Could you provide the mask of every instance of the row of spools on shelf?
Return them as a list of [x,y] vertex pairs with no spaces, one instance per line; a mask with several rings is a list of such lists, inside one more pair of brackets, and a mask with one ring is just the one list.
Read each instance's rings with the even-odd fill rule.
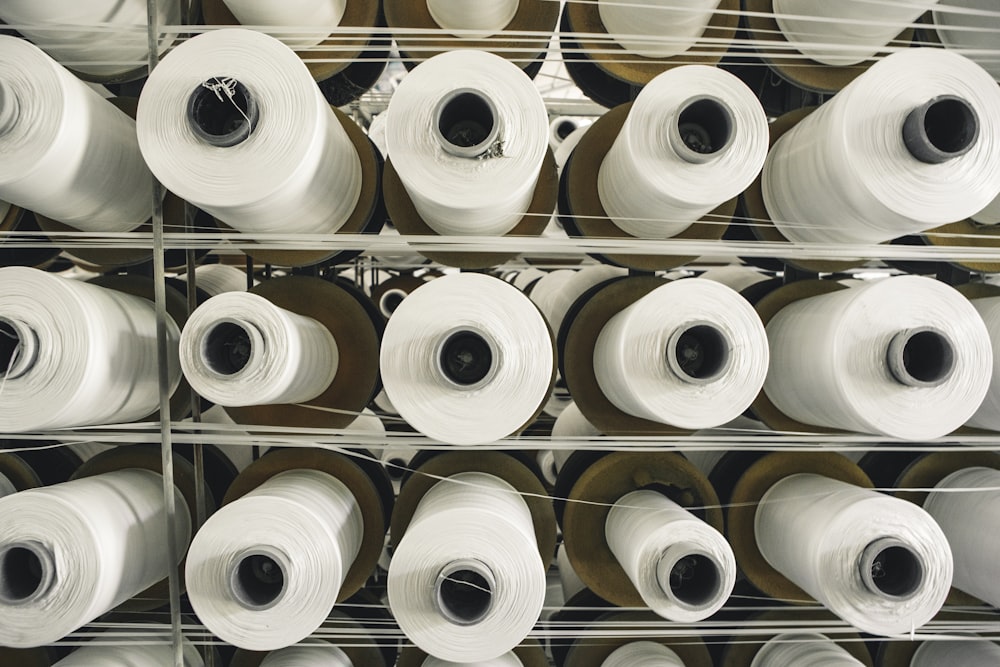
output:
[[[420,452],[410,460],[396,501],[387,469],[365,449],[273,448],[238,472],[230,460],[226,474],[206,476],[206,521],[198,528],[194,465],[178,458],[172,497],[164,493],[159,447],[147,445],[89,448],[68,444],[69,451],[89,457],[66,482],[35,488],[47,454],[34,451],[34,468],[15,452],[0,455],[4,485],[0,499],[0,644],[17,650],[4,656],[15,664],[89,624],[150,622],[141,612],[163,606],[170,570],[182,572],[188,611],[222,642],[239,648],[230,664],[299,667],[315,665],[546,665],[545,653],[528,637],[534,628],[560,667],[624,665],[798,667],[873,665],[862,638],[870,640],[879,665],[919,667],[940,664],[943,649],[969,666],[996,665],[998,647],[973,635],[987,626],[1000,595],[995,562],[1000,457],[993,453],[867,452],[857,462],[833,452],[608,452],[579,451],[566,460],[553,488],[546,485],[529,455],[516,452]],[[124,642],[111,648],[98,632],[93,647],[65,659],[64,665],[170,665],[167,652]],[[924,625],[962,633],[957,644],[914,643]],[[164,534],[169,498],[174,502],[173,536]],[[141,662],[114,662],[117,652],[144,654]],[[718,622],[708,635],[691,625],[709,618]],[[205,460],[224,460],[215,446],[206,446]],[[409,643],[395,664],[400,637]],[[561,582],[546,581],[553,565]]]
[[[743,211],[731,233],[757,238],[775,256],[801,257],[800,244],[837,244],[836,262],[819,262],[823,269],[856,265],[850,251],[919,234],[937,245],[993,248],[1000,179],[998,152],[1000,89],[987,70],[954,51],[932,48],[902,48],[873,64],[817,111],[797,110],[769,124],[759,99],[739,78],[719,68],[696,64],[672,67],[649,79],[632,101],[617,106],[561,146],[558,161],[550,148],[550,123],[540,91],[516,64],[487,51],[449,51],[427,59],[405,76],[370,134],[379,151],[352,120],[327,104],[302,59],[282,42],[250,29],[221,29],[191,37],[167,53],[133,99],[105,99],[28,41],[11,36],[0,39],[2,102],[0,198],[13,204],[4,215],[3,231],[43,231],[58,240],[74,230],[105,235],[127,247],[130,231],[145,230],[153,208],[153,175],[171,192],[164,203],[168,231],[190,232],[184,247],[197,247],[196,232],[223,229],[247,234],[246,252],[263,263],[297,266],[342,262],[348,255],[322,243],[333,234],[378,233],[387,218],[427,256],[464,269],[497,266],[518,253],[517,238],[542,235],[555,212],[566,234],[593,240],[601,260],[647,272],[674,268],[692,259],[665,254],[654,242],[643,255],[630,240],[719,240],[743,202]],[[91,264],[112,266],[149,259],[141,248],[124,257],[85,247],[75,251]],[[277,251],[271,235],[305,235],[317,249]],[[996,270],[988,253],[966,258],[977,271]],[[465,252],[456,237],[489,238],[476,252]],[[183,199],[204,213],[186,225]],[[434,246],[434,235],[449,237],[449,244]]]

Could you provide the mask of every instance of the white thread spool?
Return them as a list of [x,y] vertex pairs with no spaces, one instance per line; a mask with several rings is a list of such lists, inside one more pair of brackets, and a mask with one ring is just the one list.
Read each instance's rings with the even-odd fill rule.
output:
[[558,170],[561,174],[562,170],[572,153],[583,137],[593,124],[583,125],[579,127],[563,140],[555,150],[554,154]]
[[699,429],[726,423],[740,414],[752,403],[764,382],[768,364],[767,340],[763,326],[755,311],[739,294],[719,283],[697,279],[684,279],[664,284],[613,317],[600,332],[594,352],[594,370],[601,390],[613,404],[628,414],[682,428]]
[[1000,195],[985,208],[972,216],[973,221],[982,225],[996,225],[1000,224]]
[[[550,485],[554,485],[558,476],[558,472],[554,452],[551,450],[538,450],[536,454],[536,462],[546,483]],[[0,485],[2,485],[2,480],[0,480]]]
[[659,75],[642,89],[632,107],[622,129],[599,168],[598,189],[601,201],[609,217],[615,225],[633,237],[666,239],[675,236],[718,206],[741,193],[753,182],[764,163],[768,148],[767,119],[759,101],[751,90],[736,76],[715,67],[692,65],[671,69]]
[[[1000,140],[1000,88],[980,66],[951,51],[928,49],[905,49],[880,61],[778,140],[767,157],[762,176],[764,203],[775,225],[788,240],[801,243],[879,243],[970,217],[982,209],[1000,193],[1000,162],[995,158]],[[833,8],[841,3],[824,3]]]
[[[984,400],[979,408],[972,416],[967,423],[974,428],[993,430],[1000,430],[1000,354],[994,354],[992,364],[992,373],[989,387]],[[972,299],[971,303],[983,319],[995,348],[1000,346],[1000,297],[989,297],[981,299]]]
[[[1000,64],[996,56],[996,35],[1000,30],[1000,18],[996,11],[996,5],[990,0],[950,0],[933,10],[934,25],[940,41],[947,48],[959,51],[978,63],[992,75],[996,80],[1000,82]],[[972,11],[963,12],[963,9]]]
[[601,667],[685,667],[683,660],[671,649],[661,644],[650,641],[634,641],[617,648],[601,663]]
[[380,356],[382,377],[389,398],[402,417],[417,430],[434,439],[453,444],[486,444],[510,435],[529,423],[548,397],[554,373],[553,342],[544,318],[527,297],[510,285],[498,279],[480,274],[467,273],[444,276],[419,287],[404,300],[386,326]]
[[939,640],[923,642],[917,650],[910,662],[910,667],[938,667],[951,664],[960,665],[964,667],[992,667],[1000,663],[1000,646],[984,639],[967,640]]
[[[229,292],[242,292],[247,290],[247,275],[245,270],[227,264],[207,264],[196,267],[195,272],[196,286],[212,297]],[[186,282],[190,276],[186,274],[178,277]],[[259,281],[254,280],[254,285]]]
[[786,39],[806,56],[822,64],[834,66],[855,65],[874,56],[927,11],[937,5],[938,0],[904,0],[872,2],[865,0],[839,0],[833,3],[826,0],[773,0],[774,17]]
[[83,463],[103,452],[114,448],[115,445],[97,442],[89,441],[87,442],[76,442],[68,443],[69,449],[79,457]]
[[406,531],[397,545],[388,573],[388,595],[397,623],[409,639],[428,654],[453,662],[473,662],[493,659],[514,648],[526,637],[541,613],[546,590],[546,569],[539,555],[529,508],[513,486],[492,475],[472,472],[454,475],[432,487],[421,500]]
[[[571,403],[563,411],[556,420],[553,426],[551,435],[553,439],[570,438],[589,438],[604,435],[586,419],[575,403]],[[557,472],[560,471],[574,450],[567,448],[559,448],[553,450]]]
[[17,492],[17,488],[13,484],[6,476],[0,473],[0,498],[2,498]]
[[515,16],[519,6],[519,0],[426,0],[427,7],[432,18],[440,27],[458,37],[472,39],[481,39],[495,35],[503,30]]
[[210,518],[195,536],[187,557],[186,576],[190,601],[202,622],[226,642],[248,650],[260,651],[280,649],[305,639],[323,623],[335,603],[346,576],[360,548],[364,527],[360,509],[348,488],[333,476],[314,470],[293,470],[278,474],[242,498],[223,507]]
[[572,403],[572,399],[565,387],[561,387],[557,385],[553,388],[551,396],[543,408],[544,413],[552,417],[556,418]]
[[546,273],[538,280],[534,284],[530,292],[529,297],[545,317],[550,327],[554,332],[558,331],[550,318],[551,309],[550,305],[558,296],[577,272],[570,269],[560,269]]
[[[511,651],[493,659],[477,661],[473,663],[461,663],[461,667],[523,667],[521,660]],[[428,656],[423,662],[421,667],[458,667],[455,663],[442,660],[433,656]]]
[[168,552],[165,529],[167,513],[164,503],[162,475],[145,470],[129,469],[86,478],[40,489],[31,489],[0,499],[0,622],[0,645],[19,648],[47,645],[57,641],[167,576],[170,569],[177,566],[190,537],[190,516],[182,493],[176,493],[175,520],[178,554]]
[[755,515],[755,536],[760,552],[770,565],[841,618],[863,632],[879,635],[901,634],[923,625],[939,611],[951,587],[953,562],[947,539],[929,514],[912,503],[815,474],[794,474],[774,484],[762,497]]
[[[148,300],[29,268],[9,267],[0,269],[0,386],[0,433],[128,422],[147,417],[159,408],[155,308]],[[170,393],[180,381],[180,368],[175,355],[179,331],[169,316],[166,325]]]
[[777,636],[767,642],[754,657],[750,667],[864,667],[862,663],[845,650],[824,635],[816,633],[786,633]]
[[461,50],[439,54],[423,62],[403,79],[390,100],[387,127],[387,143],[392,162],[419,215],[436,232],[443,235],[503,235],[515,227],[528,210],[548,146],[548,118],[540,92],[517,65],[488,52]]
[[993,548],[1000,547],[1000,537],[997,533],[997,527],[1000,523],[1000,491],[996,490],[1000,484],[1000,472],[987,468],[975,467],[961,470],[946,477],[935,486],[939,491],[930,493],[924,503],[924,508],[938,523],[951,545],[955,563],[954,586],[992,604],[1000,603],[1000,583],[995,575],[995,559],[991,558]]
[[154,70],[141,93],[137,121],[139,144],[150,169],[168,189],[239,231],[251,233],[318,234],[335,232],[349,219],[359,199],[362,182],[361,162],[352,142],[314,82],[308,68],[291,49],[270,36],[244,29],[220,29],[193,37],[174,49]]
[[725,266],[707,270],[699,276],[703,279],[710,280],[726,285],[735,291],[740,292],[754,285],[767,281],[770,277],[755,269],[745,266]]
[[240,406],[300,403],[316,398],[328,387],[336,375],[339,358],[338,346],[329,330],[316,320],[287,311],[253,293],[233,292],[211,298],[196,310],[189,319],[181,336],[180,359],[186,377],[194,390],[211,401],[226,406]]
[[614,278],[627,276],[627,270],[622,268],[607,266],[591,266],[573,272],[554,289],[539,291],[543,284],[540,280],[532,290],[531,297],[546,318],[553,332],[558,334],[566,315],[575,302],[588,291],[592,288],[606,281]]
[[[56,60],[70,66],[77,71],[99,77],[117,77],[134,70],[145,68],[148,62],[147,3],[142,0],[90,0],[83,2],[72,0],[6,0],[0,8],[0,17],[5,23],[16,26],[20,33],[39,46]],[[157,26],[176,26],[182,22],[181,3],[177,0],[167,0],[156,3]],[[175,34],[160,36],[158,50],[161,54],[173,43]]]
[[619,499],[610,510],[605,525],[605,534],[610,549],[650,609],[660,616],[676,622],[694,622],[707,618],[723,607],[736,581],[736,563],[731,547],[719,532],[665,496],[654,491],[641,490],[629,493]]
[[[279,4],[263,0],[222,0],[226,6],[243,26],[267,26],[266,32],[294,49],[307,49],[322,43],[340,23],[346,8],[347,0],[286,0]],[[325,29],[317,33],[300,31],[303,26],[315,27]],[[274,29],[280,27],[300,28],[292,32],[284,32]]]
[[5,156],[0,165],[0,198],[84,231],[97,232],[128,232],[141,225],[151,216],[153,199],[152,178],[139,150],[134,121],[88,87],[42,51],[25,40],[0,35],[0,152]]
[[564,600],[568,601],[577,594],[586,589],[586,585],[580,578],[573,567],[568,555],[564,544],[560,544],[557,551],[557,561],[560,583],[562,587]]
[[984,400],[989,384],[993,358],[988,332],[980,316],[965,297],[952,288],[932,279],[914,276],[899,276],[799,301],[781,310],[766,326],[771,350],[771,363],[764,389],[771,400],[785,415],[807,424],[913,440],[942,437],[967,422]]
[[343,650],[330,643],[291,646],[269,653],[260,664],[260,667],[362,667],[353,665],[353,663]]
[[387,395],[384,389],[374,398],[373,402],[379,410],[389,415],[398,415],[398,412],[392,404]]
[[[54,667],[175,667],[174,652],[170,643],[156,644],[144,644],[127,642],[116,646],[100,645],[101,646],[84,645],[54,665]],[[196,648],[191,644],[185,641],[183,649],[183,667],[203,667],[204,663]]]
[[531,267],[515,274],[510,282],[519,290],[524,291],[547,273],[533,267]]
[[691,0],[673,5],[662,0],[599,0],[597,4],[601,21],[609,34],[626,52],[650,58],[669,58],[683,53],[695,45],[702,36],[714,13],[720,4],[720,0]]

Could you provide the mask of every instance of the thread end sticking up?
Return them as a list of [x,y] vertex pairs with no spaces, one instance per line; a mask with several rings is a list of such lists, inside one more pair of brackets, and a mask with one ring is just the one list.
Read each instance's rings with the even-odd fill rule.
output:
[[444,618],[454,624],[463,626],[474,625],[486,617],[493,607],[496,582],[493,572],[485,563],[476,559],[465,559],[449,563],[439,574],[435,583],[435,599],[438,610]]
[[859,563],[860,575],[865,588],[875,595],[896,600],[904,600],[912,598],[919,592],[924,580],[924,566],[918,555],[906,544],[898,540],[890,538],[882,538],[872,542],[863,550]]
[[712,558],[706,554],[687,549],[682,545],[676,545],[664,551],[657,564],[657,580],[662,590],[684,607],[694,610],[704,609],[712,606],[723,592],[720,565]]
[[910,112],[903,124],[903,138],[906,148],[915,159],[928,164],[940,164],[968,153],[978,140],[980,132],[980,124],[978,115],[975,110],[965,99],[952,95],[943,95],[931,99]]
[[256,99],[245,85],[231,77],[216,76],[209,79],[198,86],[191,94],[188,101],[187,115],[189,127],[198,139],[208,144],[223,148],[235,146],[247,140],[257,126],[261,110]]
[[0,603],[8,605],[18,605],[36,601],[47,593],[56,581],[55,559],[50,548],[38,542],[25,541],[6,544],[0,551]]
[[494,153],[499,139],[500,127],[498,110],[492,99],[480,91],[464,88],[451,91],[438,102],[434,115],[434,123],[435,135],[442,148],[447,152],[458,157],[475,158]]
[[913,387],[933,387],[942,385],[950,378],[955,369],[956,358],[954,345],[945,333],[929,327],[923,327],[899,332],[891,340],[887,354],[887,361],[890,372],[895,379],[902,384]]
[[7,380],[14,379],[23,375],[33,367],[37,357],[38,349],[38,340],[36,334],[29,328],[22,323],[0,317],[0,378]]
[[728,105],[720,99],[709,96],[699,96],[688,99],[681,104],[676,124],[668,129],[671,146],[680,158],[690,163],[701,164],[717,158],[734,144],[735,134],[734,114]]
[[732,362],[732,345],[724,333],[710,323],[704,322],[695,322],[674,331],[667,343],[666,357],[669,369],[681,380],[691,384],[707,384],[716,380],[728,369]]
[[0,136],[9,132],[16,124],[20,115],[20,105],[17,97],[12,89],[4,82],[0,80]]
[[259,548],[243,554],[236,558],[230,574],[230,591],[234,600],[246,609],[260,611],[269,609],[278,604],[286,592],[287,584],[281,555],[268,549]]

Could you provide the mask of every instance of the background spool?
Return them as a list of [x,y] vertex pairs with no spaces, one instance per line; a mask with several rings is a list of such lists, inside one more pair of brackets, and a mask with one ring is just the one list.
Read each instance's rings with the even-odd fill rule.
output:
[[[753,661],[766,643],[775,638],[784,630],[798,633],[802,624],[812,624],[816,627],[826,628],[832,623],[837,623],[836,617],[827,611],[819,609],[787,608],[778,608],[751,614],[744,620],[766,626],[759,635],[742,635],[730,637],[716,663],[717,667],[752,667]],[[839,647],[856,661],[866,667],[872,667],[873,663],[872,656],[859,633],[838,629],[836,633],[830,632],[831,637]],[[911,642],[891,642],[901,646],[912,645]]]
[[[1000,384],[1000,355],[994,355],[992,367],[992,376],[989,388],[982,404],[966,423],[974,428],[993,430],[1000,430]],[[983,298],[972,298],[971,303],[983,319],[989,332],[991,341],[1000,342],[1000,294]],[[994,342],[994,349],[998,348],[998,344]]]
[[[628,53],[649,58],[670,58],[691,49],[700,39],[720,4],[720,0],[699,0],[682,7],[667,7],[650,0],[631,4],[617,0],[601,0],[598,4],[599,15],[609,35]],[[642,36],[655,36],[655,39],[643,39]]]
[[[523,643],[499,658],[496,667],[549,667],[549,663],[544,651],[537,641],[532,639],[526,639]],[[443,663],[436,658],[432,658],[415,646],[406,646],[401,653],[396,667],[421,667],[435,665],[451,665],[455,663]],[[481,664],[494,667],[494,662],[474,663],[477,665]]]
[[[229,292],[239,292],[248,290],[246,271],[235,266],[223,264],[205,264],[195,268],[194,276],[198,288],[204,291],[210,297]],[[178,277],[186,282],[190,278],[186,274]],[[252,283],[257,284],[256,279]]]
[[417,277],[413,275],[401,275],[387,279],[372,288],[372,299],[377,305],[382,315],[387,319],[391,316],[407,296],[426,282],[426,277]]
[[42,235],[34,214],[18,207],[7,204],[6,212],[0,219],[0,235],[7,233],[18,232],[22,233],[39,232],[38,236],[29,235],[21,240],[38,246],[30,248],[22,247],[18,244],[11,247],[10,241],[0,238],[0,266],[30,266],[42,268],[48,265],[59,256],[60,252],[59,248],[48,243],[46,237]]
[[[586,612],[593,627],[598,628],[608,624],[621,631],[621,635],[612,636],[597,642],[575,641],[569,648],[562,663],[562,667],[603,667],[610,656],[622,647],[633,643],[637,640],[631,630],[640,630],[645,640],[662,645],[678,656],[685,667],[711,667],[712,660],[705,645],[700,637],[673,634],[657,637],[653,632],[649,632],[649,624],[660,620],[651,612],[635,611],[610,611],[602,614],[591,611]],[[647,628],[644,633],[640,628]]]
[[[116,646],[103,645],[99,646],[82,646],[65,658],[56,663],[53,667],[90,667],[94,665],[101,665],[105,667],[171,667],[175,665],[173,648],[168,644],[135,644],[124,643]],[[194,645],[185,642],[183,650],[183,667],[203,667],[204,662]]]
[[570,561],[564,544],[560,544],[557,553],[557,561],[558,571],[564,599],[569,600],[583,591],[587,590],[587,587],[574,570]]
[[751,667],[779,667],[792,664],[804,667],[860,667],[863,663],[825,636],[817,633],[786,633],[772,639],[757,653]]
[[995,664],[1000,660],[1000,646],[990,641],[984,640],[956,640],[954,641],[930,641],[922,643],[916,652],[911,663],[911,667],[930,667],[934,665],[948,664],[952,662],[970,667],[984,667]]
[[[1000,82],[1000,64],[988,53],[996,49],[995,42],[989,37],[1000,29],[1000,17],[996,16],[995,7],[987,0],[949,0],[933,10],[934,31],[944,46],[967,54],[969,58],[977,62]],[[975,13],[963,13],[955,9],[973,9]]]
[[674,651],[658,643],[645,641],[635,641],[618,648],[602,663],[602,667],[686,667],[679,657]]
[[[270,35],[279,39],[291,48],[305,50],[320,45],[340,23],[344,16],[347,4],[347,0],[307,0],[296,3],[287,3],[281,8],[254,0],[222,0],[226,7],[243,24],[254,26],[273,26]],[[285,26],[293,28],[306,25],[313,26],[323,31],[313,34],[296,31],[281,34],[280,27]]]

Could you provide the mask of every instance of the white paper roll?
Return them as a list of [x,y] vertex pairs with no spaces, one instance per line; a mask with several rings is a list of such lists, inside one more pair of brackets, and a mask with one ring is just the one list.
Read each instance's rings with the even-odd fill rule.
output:
[[271,652],[260,662],[260,667],[356,667],[347,655],[339,648],[331,644],[323,643],[321,644],[297,645]]
[[[116,646],[102,645],[98,646],[84,645],[54,665],[55,667],[175,667],[173,647],[168,644],[141,644],[137,642],[133,645],[127,640]],[[203,667],[204,662],[195,646],[185,641],[183,651],[184,667]],[[117,637],[115,641],[124,641]]]
[[938,667],[951,664],[967,667],[992,667],[1000,663],[1000,646],[984,639],[969,639],[967,640],[936,640],[923,642],[917,650],[910,663],[910,667]]
[[491,660],[511,650],[523,640],[540,616],[546,590],[546,568],[539,556],[530,511],[514,487],[492,475],[471,472],[454,475],[432,487],[422,499],[405,534],[398,543],[388,572],[388,593],[391,608],[401,629],[412,642],[429,654],[447,661],[463,663]]
[[[280,4],[264,0],[222,0],[226,6],[243,26],[268,26],[267,32],[292,48],[303,49],[316,46],[326,39],[340,23],[346,8],[347,0],[286,0]],[[301,30],[303,26],[322,28],[320,32],[308,32]],[[275,29],[282,27],[299,28],[290,32],[284,32]]]
[[191,535],[190,517],[184,497],[179,491],[175,495],[177,554],[168,551],[162,475],[145,470],[133,469],[98,475],[40,489],[31,489],[0,499],[0,645],[22,648],[50,645],[164,578],[178,564]]
[[386,326],[380,354],[383,383],[393,405],[409,424],[427,436],[451,444],[486,444],[510,435],[527,424],[548,397],[554,373],[553,340],[544,319],[532,302],[515,288],[501,280],[480,274],[464,273],[441,277],[420,287],[402,302]]
[[131,231],[151,217],[153,200],[152,177],[144,162],[137,143],[135,122],[76,78],[42,51],[25,40],[0,35],[0,151],[5,157],[0,163],[0,198],[84,231],[109,233]]
[[719,283],[698,279],[675,280],[656,289],[612,318],[601,330],[594,353],[594,371],[601,389],[610,401],[623,411],[642,418],[689,429],[711,428],[727,422],[739,415],[753,402],[763,384],[768,365],[767,337],[757,313],[738,293]]
[[519,0],[425,0],[431,17],[443,29],[459,37],[474,39],[483,39],[502,31],[514,17],[519,7]]
[[669,58],[685,52],[697,43],[719,5],[721,0],[690,0],[674,5],[658,0],[597,0],[600,19],[609,35],[623,48],[630,53],[650,58]]
[[899,276],[799,301],[781,310],[766,326],[771,350],[771,363],[764,389],[771,400],[787,416],[807,424],[913,440],[939,438],[964,424],[980,406],[989,386],[993,357],[988,332],[980,316],[965,297],[952,288],[927,277]]
[[644,87],[636,99],[619,134],[600,167],[598,189],[601,201],[609,217],[615,225],[632,236],[663,239],[675,236],[721,204],[743,192],[755,180],[769,151],[767,118],[756,95],[736,76],[715,67],[691,65],[671,69],[659,75]]
[[685,667],[684,662],[673,650],[661,644],[650,641],[634,641],[617,648],[601,663],[601,667]]
[[761,499],[755,518],[756,543],[769,564],[839,617],[863,632],[879,635],[903,634],[923,625],[938,613],[952,585],[953,562],[947,539],[930,515],[912,503],[815,474],[794,474],[773,485]]
[[516,65],[496,55],[478,51],[461,50],[442,53],[423,62],[404,78],[390,100],[386,140],[392,162],[418,213],[435,232],[445,235],[500,235],[508,233],[528,211],[548,145],[548,118],[541,95],[528,76]]
[[660,616],[675,622],[690,623],[708,618],[722,608],[732,591],[736,578],[736,563],[731,547],[719,532],[662,494],[653,491],[641,490],[622,496],[610,510],[605,525],[605,533],[610,549],[650,609]]
[[217,404],[231,406],[302,403],[317,397],[330,385],[336,375],[339,359],[338,345],[327,328],[315,320],[283,309],[255,294],[244,292],[230,292],[209,299],[191,315],[181,335],[180,360],[186,378],[196,392]]
[[[128,422],[149,416],[159,408],[155,308],[149,300],[29,268],[9,267],[0,269],[0,381],[0,433]],[[167,317],[167,342],[170,390],[171,394],[181,378],[176,356],[178,329],[171,319]]]
[[522,667],[523,663],[513,652],[508,652],[494,659],[471,662],[456,663],[442,660],[433,656],[428,656],[422,664],[422,667]]
[[824,635],[811,633],[786,633],[777,636],[767,642],[754,657],[750,667],[864,667],[862,663],[845,650]]
[[[1000,195],[1000,160],[996,159],[1000,138],[1000,88],[982,68],[960,55],[940,49],[906,49],[881,60],[778,140],[767,157],[762,176],[764,202],[775,225],[790,241],[806,243],[879,243],[971,217]],[[916,124],[911,148],[902,138],[908,118]]]
[[186,577],[189,598],[200,620],[224,641],[245,649],[257,651],[276,650],[303,640],[321,626],[333,607],[348,571],[359,551],[364,528],[360,510],[348,487],[332,476],[316,470],[292,470],[276,475],[249,494],[217,511],[197,533],[186,558]]
[[362,182],[361,162],[349,137],[319,90],[306,66],[291,49],[270,36],[244,29],[219,29],[190,38],[164,58],[146,82],[140,100],[137,121],[139,144],[150,169],[168,189],[239,231],[286,234],[335,232],[349,219],[359,199]]

